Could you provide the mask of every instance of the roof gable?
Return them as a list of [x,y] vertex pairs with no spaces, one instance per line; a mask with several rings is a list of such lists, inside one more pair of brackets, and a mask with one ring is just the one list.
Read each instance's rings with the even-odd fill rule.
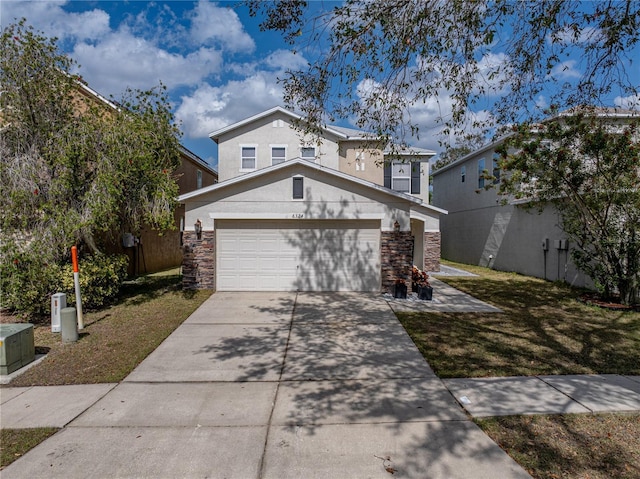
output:
[[[278,106],[266,110],[255,115],[212,132],[207,136],[217,143],[221,136],[240,128],[263,119],[275,113],[279,113],[295,121],[304,121],[304,117]],[[371,139],[371,135],[365,132],[341,127],[327,126],[323,126],[322,131],[336,137],[340,140],[352,140]]]
[[379,194],[386,195],[393,199],[405,201],[409,203],[413,206],[420,206],[433,213],[442,214],[447,214],[445,210],[426,204],[420,199],[410,195],[393,191],[380,185],[355,177],[333,169],[322,166],[310,161],[301,158],[297,158],[288,161],[236,177],[230,179],[214,185],[181,195],[178,200],[181,204],[213,192],[244,183],[248,183],[257,178],[268,175],[274,172],[287,169],[291,169],[300,166],[311,171],[321,172],[324,174],[338,178],[351,185],[355,188],[362,188],[369,189]]

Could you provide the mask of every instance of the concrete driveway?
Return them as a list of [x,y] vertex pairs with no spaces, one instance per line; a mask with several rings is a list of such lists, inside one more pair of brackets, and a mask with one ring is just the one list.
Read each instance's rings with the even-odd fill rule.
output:
[[379,295],[356,293],[215,293],[121,383],[62,430],[1,472],[3,479],[33,477],[87,478],[310,478],[526,478],[531,477],[474,425],[429,367],[395,317],[388,303]]

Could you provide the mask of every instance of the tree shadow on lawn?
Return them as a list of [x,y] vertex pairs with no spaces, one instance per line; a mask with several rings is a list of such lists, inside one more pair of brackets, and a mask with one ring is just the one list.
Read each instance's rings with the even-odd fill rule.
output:
[[640,313],[611,311],[585,305],[575,300],[580,292],[566,286],[514,275],[514,279],[506,281],[478,278],[447,280],[451,285],[503,309],[503,314],[457,313],[399,313],[399,318],[427,359],[441,377],[467,377],[557,374],[610,373],[617,374],[640,374],[640,365],[636,359],[640,350]]
[[480,419],[476,420],[483,430],[524,467],[535,472],[538,478],[577,477],[609,478],[614,477],[640,477],[640,423],[638,414],[624,414],[576,415],[571,414],[548,416],[516,416]]

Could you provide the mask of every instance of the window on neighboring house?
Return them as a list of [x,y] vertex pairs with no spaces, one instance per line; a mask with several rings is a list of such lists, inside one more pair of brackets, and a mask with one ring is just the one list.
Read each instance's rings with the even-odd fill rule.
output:
[[498,184],[500,183],[501,175],[501,169],[499,163],[499,161],[500,157],[496,154],[493,159],[493,170],[492,174],[494,178],[493,182],[494,184]]
[[314,147],[301,147],[301,157],[304,159],[310,160],[311,161],[315,161],[316,155],[316,148]]
[[464,166],[461,166],[461,171],[460,169],[461,175],[461,182],[464,183],[466,178],[466,166],[462,165]]
[[286,147],[282,146],[271,146],[271,164],[276,165],[285,162],[286,158]]
[[485,184],[484,172],[485,168],[485,161],[484,159],[480,159],[479,161],[478,159],[478,188],[484,188]]
[[256,146],[241,146],[241,170],[256,170]]
[[198,189],[202,188],[202,182],[203,180],[202,175],[202,171],[198,169],[196,172],[196,188]]
[[303,199],[304,195],[304,178],[302,177],[293,177],[293,199]]
[[420,162],[405,162],[397,161],[390,164],[386,164],[384,170],[384,186],[398,192],[416,194],[420,194],[420,181],[421,167]]

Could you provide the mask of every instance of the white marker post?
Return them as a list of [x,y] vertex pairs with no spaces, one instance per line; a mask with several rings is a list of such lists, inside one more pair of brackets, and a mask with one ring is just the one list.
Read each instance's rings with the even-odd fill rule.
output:
[[79,273],[77,253],[77,246],[72,246],[71,250],[72,256],[72,260],[74,280],[76,303],[77,316],[78,330],[82,330],[84,327],[83,320],[82,307],[81,294],[79,280]]

